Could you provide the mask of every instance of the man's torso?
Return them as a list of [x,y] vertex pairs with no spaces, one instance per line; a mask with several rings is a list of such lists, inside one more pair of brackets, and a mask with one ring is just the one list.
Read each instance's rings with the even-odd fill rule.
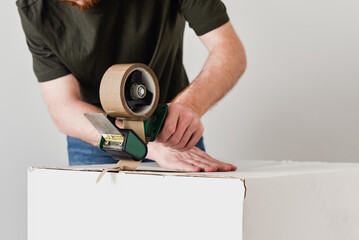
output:
[[178,1],[168,0],[103,0],[91,10],[84,11],[57,0],[32,0],[26,1],[32,5],[27,13],[22,13],[27,19],[36,35],[41,37],[42,48],[48,48],[63,65],[71,73],[77,78],[80,84],[83,100],[92,104],[99,105],[98,89],[103,74],[111,65],[121,63],[143,63],[149,65],[158,76],[161,92],[160,102],[168,102],[187,86],[188,82],[182,62],[182,50],[185,21],[179,10]]

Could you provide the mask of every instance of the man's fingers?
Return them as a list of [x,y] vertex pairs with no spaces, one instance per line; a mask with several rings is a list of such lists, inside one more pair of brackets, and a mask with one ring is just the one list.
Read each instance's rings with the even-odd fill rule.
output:
[[179,142],[175,145],[171,145],[170,147],[171,147],[178,150],[183,151],[184,147],[187,146],[190,141],[192,136],[196,130],[196,127],[192,125],[190,125],[185,131],[182,136]]
[[162,129],[157,137],[157,141],[163,143],[165,143],[176,131],[178,120],[178,113],[173,111],[169,111],[169,112],[164,123],[164,125]]
[[186,161],[196,166],[197,166],[201,167],[203,171],[209,172],[220,171],[229,171],[233,168],[230,165],[219,161],[209,156],[208,154],[201,150],[195,147],[188,152],[190,158],[186,159]]
[[120,120],[116,119],[115,122],[116,126],[119,128],[124,128],[124,124],[122,120]]
[[203,134],[203,126],[201,125],[202,126],[195,131],[194,132],[187,143],[183,147],[178,149],[180,151],[187,151],[193,148],[198,142],[202,136]]
[[193,147],[193,154],[195,154],[202,159],[202,161],[206,162],[208,164],[216,165],[217,167],[217,171],[234,171],[237,169],[234,165],[227,163],[222,162],[215,159],[210,156],[205,152],[195,147],[194,149]]
[[185,161],[181,160],[177,161],[176,161],[174,165],[175,169],[184,171],[193,172],[197,172],[201,171],[201,167],[200,167],[197,165],[193,164],[190,162]]
[[202,168],[200,169],[206,172],[213,172],[217,171],[217,166],[214,164],[209,164],[205,162],[198,160],[190,159],[186,159],[185,161],[192,164],[193,165]]
[[180,115],[178,121],[175,133],[172,134],[170,138],[168,138],[165,144],[165,146],[172,147],[176,149],[179,147],[177,146],[183,143],[183,142],[187,143],[191,134],[192,133],[188,134],[187,131],[191,132],[192,131],[193,133],[193,126],[191,126],[192,116],[188,115],[191,114],[187,112],[184,114]]

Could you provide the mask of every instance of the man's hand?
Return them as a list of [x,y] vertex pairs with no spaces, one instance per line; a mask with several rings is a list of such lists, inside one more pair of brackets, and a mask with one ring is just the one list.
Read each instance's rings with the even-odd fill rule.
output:
[[236,171],[236,166],[228,163],[224,163],[219,161],[215,159],[210,156],[205,152],[196,147],[194,147],[187,151],[182,152],[165,146],[162,144],[157,142],[153,142],[148,144],[149,151],[147,157],[154,160],[162,167],[168,169],[172,169],[184,171],[195,172],[203,171],[207,172],[222,171]]
[[163,143],[165,147],[170,147],[179,151],[187,151],[193,148],[202,136],[204,129],[199,116],[189,108],[181,104],[172,101],[169,105],[168,113],[163,127],[160,133],[157,138],[157,142]]

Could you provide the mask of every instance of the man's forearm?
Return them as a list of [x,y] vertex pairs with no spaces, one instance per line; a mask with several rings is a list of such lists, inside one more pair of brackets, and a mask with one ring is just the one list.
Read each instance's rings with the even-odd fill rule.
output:
[[103,112],[103,111],[92,105],[82,101],[80,95],[78,83],[74,76],[70,74],[61,78],[46,82],[40,84],[43,95],[49,111],[52,118],[59,130],[65,134],[85,141],[93,145],[97,145],[100,139],[100,135],[97,131],[85,117],[83,114],[87,112]]
[[85,117],[84,113],[92,112],[90,113],[99,112],[104,112],[92,105],[84,102],[80,100],[75,100],[77,101],[72,101],[71,106],[62,108],[62,111],[54,114],[51,114],[54,121],[60,131],[69,136],[73,137],[78,138],[95,146],[99,145],[100,138],[100,134],[91,124]]
[[204,114],[231,89],[243,73],[246,67],[246,58],[243,46],[234,31],[229,22],[215,31],[218,31],[214,34],[211,32],[200,37],[203,42],[209,50],[209,55],[205,64],[201,72],[195,80],[180,94],[172,101],[184,105],[189,108],[200,116]]

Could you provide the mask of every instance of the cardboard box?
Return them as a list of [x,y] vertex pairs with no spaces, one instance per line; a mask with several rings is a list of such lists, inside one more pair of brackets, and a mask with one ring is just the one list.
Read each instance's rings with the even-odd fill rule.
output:
[[105,166],[94,166],[80,169],[72,168],[30,168],[28,174],[28,240],[51,240],[148,239],[170,239],[283,240],[352,240],[359,239],[359,164],[351,163],[294,162],[290,161],[239,161],[237,172],[221,173],[196,173],[162,172],[151,163],[142,164],[139,171],[133,171],[107,173],[98,185],[96,182],[99,172]]

